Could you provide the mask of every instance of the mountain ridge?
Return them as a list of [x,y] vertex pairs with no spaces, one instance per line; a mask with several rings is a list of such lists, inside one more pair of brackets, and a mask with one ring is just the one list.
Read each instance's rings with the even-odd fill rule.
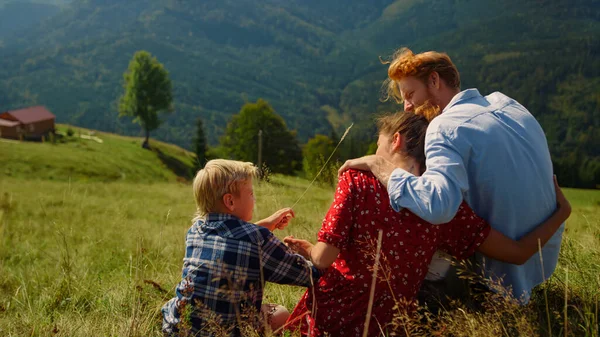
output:
[[[400,106],[379,101],[381,85],[386,76],[386,67],[380,63],[379,57],[388,57],[400,46],[409,46],[415,51],[436,50],[448,52],[460,70],[464,88],[477,86],[483,94],[499,90],[520,101],[539,119],[547,132],[554,157],[561,159],[577,149],[586,157],[600,159],[598,129],[600,107],[582,93],[561,91],[577,74],[588,92],[596,90],[599,64],[600,11],[596,11],[599,0],[547,1],[533,4],[514,1],[379,1],[367,4],[360,1],[283,1],[279,0],[207,1],[200,4],[192,1],[133,0],[128,2],[75,0],[57,15],[0,47],[0,105],[7,108],[36,103],[48,105],[61,121],[126,134],[137,134],[140,130],[127,119],[117,119],[117,101],[122,92],[122,76],[133,53],[140,48],[150,51],[167,67],[173,79],[176,111],[154,135],[161,139],[189,148],[194,119],[201,116],[206,122],[209,143],[216,144],[229,119],[246,102],[266,98],[303,142],[315,134],[330,134],[334,128],[339,134],[351,121],[363,126],[356,130],[354,155],[363,153],[373,137],[372,115],[378,112],[399,110]],[[565,98],[588,103],[576,111],[569,106],[550,105]],[[589,121],[585,126],[575,118],[582,110]],[[571,136],[584,132],[586,137]]]

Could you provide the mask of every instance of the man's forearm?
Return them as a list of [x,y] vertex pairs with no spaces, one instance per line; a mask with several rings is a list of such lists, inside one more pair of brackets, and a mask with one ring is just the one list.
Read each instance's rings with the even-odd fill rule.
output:
[[375,155],[373,162],[368,164],[371,171],[382,184],[387,188],[388,182],[390,177],[392,173],[396,168],[392,163],[381,157]]

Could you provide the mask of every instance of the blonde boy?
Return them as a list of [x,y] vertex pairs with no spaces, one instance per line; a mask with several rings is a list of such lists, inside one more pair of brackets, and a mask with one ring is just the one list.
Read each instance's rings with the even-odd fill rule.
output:
[[319,271],[312,264],[292,251],[272,234],[272,230],[286,226],[290,218],[295,216],[290,208],[280,210],[269,217],[254,224],[250,223],[255,202],[252,180],[257,174],[257,168],[251,163],[219,159],[209,161],[204,168],[198,172],[194,180],[193,187],[197,208],[197,213],[186,239],[186,248],[181,281],[176,290],[176,296],[163,306],[163,332],[170,336],[184,335],[205,336],[240,336],[246,328],[260,328],[262,316],[270,317],[271,328],[276,328],[290,315],[282,306],[262,305],[264,281],[309,287],[319,276]]

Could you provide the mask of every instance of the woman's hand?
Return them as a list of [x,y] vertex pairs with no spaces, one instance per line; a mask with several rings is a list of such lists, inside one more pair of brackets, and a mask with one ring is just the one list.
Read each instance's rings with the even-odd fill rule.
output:
[[305,258],[305,259],[310,260],[311,258],[311,252],[314,246],[314,245],[309,242],[305,240],[297,239],[292,236],[288,236],[283,239],[284,243],[288,245],[291,249]]
[[558,184],[556,175],[554,175],[553,180],[554,180],[554,184],[556,195],[556,199],[558,210],[558,212],[561,212],[565,218],[565,219],[569,217],[572,211],[571,206],[569,202],[564,195],[559,185]]
[[290,208],[284,208],[279,210],[270,216],[262,220],[256,222],[256,226],[257,225],[267,228],[271,231],[278,229],[284,229],[289,223],[291,219],[295,217],[294,211]]

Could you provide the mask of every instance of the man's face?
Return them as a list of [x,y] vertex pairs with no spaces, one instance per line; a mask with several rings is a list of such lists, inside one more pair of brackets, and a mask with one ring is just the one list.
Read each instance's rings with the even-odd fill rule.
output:
[[432,104],[438,105],[438,103],[436,98],[428,86],[421,80],[413,76],[409,76],[401,79],[397,82],[404,102],[404,111],[414,112],[414,110],[428,101]]

